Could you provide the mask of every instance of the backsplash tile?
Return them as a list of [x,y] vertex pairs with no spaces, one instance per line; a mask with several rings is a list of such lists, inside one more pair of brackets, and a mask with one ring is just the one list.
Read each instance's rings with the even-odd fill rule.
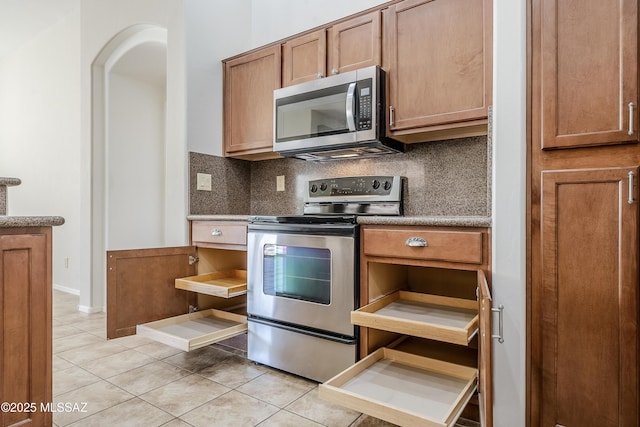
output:
[[[220,214],[241,215],[248,214],[250,209],[250,194],[251,166],[249,162],[190,152],[189,156],[190,164],[190,189],[189,194],[190,214],[196,215],[209,214]],[[196,190],[196,179],[197,173],[212,174],[212,191]]]
[[[307,181],[320,178],[359,175],[400,175],[407,178],[404,197],[405,216],[490,216],[490,140],[485,136],[407,145],[405,153],[370,159],[346,160],[318,163],[292,159],[284,159],[250,162],[191,153],[191,214],[241,214],[274,215],[301,214]],[[198,193],[194,197],[196,172],[203,172],[203,168],[225,176],[228,188],[226,196],[236,199],[232,206],[222,207],[224,194],[217,194],[205,197]],[[285,192],[276,192],[276,177],[280,175],[285,175]],[[193,163],[197,163],[199,169],[195,171]],[[234,209],[222,212],[223,208]]]

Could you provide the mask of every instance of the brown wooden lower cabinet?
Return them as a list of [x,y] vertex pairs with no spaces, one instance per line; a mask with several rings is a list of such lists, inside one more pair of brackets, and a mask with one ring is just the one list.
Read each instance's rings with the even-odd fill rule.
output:
[[[489,267],[488,230],[460,228],[363,226],[361,233],[361,308],[351,313],[351,322],[360,326],[362,360],[320,386],[320,397],[399,425],[416,426],[453,426],[460,416],[469,416],[487,427],[493,426],[491,364],[491,293],[485,273]],[[465,263],[450,261],[457,248],[463,251]],[[477,411],[469,406],[470,401],[476,402]]]
[[41,412],[41,405],[52,401],[52,317],[51,301],[52,293],[51,264],[51,227],[31,227],[29,228],[0,228],[0,383],[0,400],[11,405],[31,405],[27,407],[14,406],[0,412],[0,426],[30,425],[39,426],[52,426],[52,412]]
[[186,351],[190,351],[245,332],[246,328],[246,224],[239,222],[233,224],[210,221],[199,221],[192,224],[192,241],[198,239],[198,246],[111,251],[107,251],[107,338],[114,338],[135,334],[142,335]]
[[532,304],[531,308],[532,412],[534,416],[533,425],[548,426],[611,426],[639,426],[638,317],[639,300],[638,283],[638,166],[610,168],[542,171],[541,180],[540,257],[533,252],[534,270],[531,294]]

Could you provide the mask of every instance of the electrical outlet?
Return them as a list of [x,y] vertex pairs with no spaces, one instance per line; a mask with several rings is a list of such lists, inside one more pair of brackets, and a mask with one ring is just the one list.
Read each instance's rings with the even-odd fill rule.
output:
[[212,178],[211,174],[209,174],[197,173],[197,190],[210,191],[211,191],[212,187],[211,186],[211,178]]
[[285,177],[284,175],[280,175],[276,177],[276,191],[285,191]]

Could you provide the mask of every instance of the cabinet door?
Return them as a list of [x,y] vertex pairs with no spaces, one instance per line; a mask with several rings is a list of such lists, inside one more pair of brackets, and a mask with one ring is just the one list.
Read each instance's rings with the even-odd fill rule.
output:
[[539,372],[541,386],[537,397],[540,401],[540,426],[638,426],[638,210],[637,187],[630,188],[629,171],[637,177],[638,167],[624,168],[549,171],[542,173],[542,210],[541,214],[542,268],[541,283],[532,287],[532,329],[534,336],[532,359],[534,372]]
[[324,77],[326,76],[326,31],[323,29],[318,31],[289,40],[283,44],[283,56],[282,60],[283,76],[283,86],[288,86]]
[[492,381],[492,300],[491,295],[485,275],[482,270],[478,270],[478,287],[479,319],[480,317],[479,330],[478,370],[479,379],[478,385],[479,395],[480,419],[482,427],[489,427],[493,426],[493,404]]
[[193,297],[186,291],[175,288],[175,278],[194,276],[196,267],[190,262],[190,257],[195,257],[195,247],[174,247],[169,248],[107,251],[107,338],[114,338],[136,334],[136,325],[188,313],[190,304],[194,303]]
[[332,26],[329,32],[330,43],[329,66],[327,67],[332,75],[375,65],[381,65],[381,12],[377,10],[373,12]]
[[[637,40],[638,35],[637,0],[537,0],[541,18],[541,28],[534,42],[541,47],[538,83],[541,87],[542,148],[554,148],[600,145],[638,140],[638,109]],[[630,112],[629,103],[634,103],[634,109]]]
[[418,128],[486,118],[491,94],[491,0],[407,0],[390,7],[385,17],[385,36],[384,65],[388,70],[389,83],[388,106],[390,110],[390,130]]
[[52,375],[51,359],[52,355],[51,344],[51,285],[50,230],[40,232],[29,230],[22,234],[0,235],[0,349],[1,373],[0,396],[3,402],[22,404],[34,403],[38,405],[37,412],[19,411],[15,412],[5,411],[0,412],[0,425],[6,426],[30,424],[35,425],[51,425],[51,413],[40,412],[40,403],[52,402],[51,381]]
[[274,46],[225,62],[224,87],[224,141],[225,155],[232,157],[264,153],[272,153],[273,139],[273,90],[280,87],[281,79],[281,61],[280,46]]

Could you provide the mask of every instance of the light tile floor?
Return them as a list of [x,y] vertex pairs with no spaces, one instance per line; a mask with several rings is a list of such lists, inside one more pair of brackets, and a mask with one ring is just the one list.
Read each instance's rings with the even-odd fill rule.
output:
[[78,297],[54,289],[53,296],[53,389],[54,403],[60,411],[54,413],[54,424],[59,427],[129,426],[142,427],[226,426],[295,427],[329,426],[334,427],[389,427],[394,425],[319,399],[317,383],[251,362],[246,359],[246,336],[237,337],[187,353],[136,335],[106,341],[106,317],[105,313],[85,314],[77,311]]
[[104,313],[86,314],[77,311],[78,297],[53,290],[53,386],[54,404],[75,410],[55,412],[53,417],[55,426],[130,426],[141,427],[164,426],[170,427],[193,426],[290,426],[294,427],[317,426],[387,427],[393,425],[318,399],[317,383],[252,363],[246,359],[246,338],[240,337],[187,353],[142,337],[135,336],[106,340],[106,317]]

